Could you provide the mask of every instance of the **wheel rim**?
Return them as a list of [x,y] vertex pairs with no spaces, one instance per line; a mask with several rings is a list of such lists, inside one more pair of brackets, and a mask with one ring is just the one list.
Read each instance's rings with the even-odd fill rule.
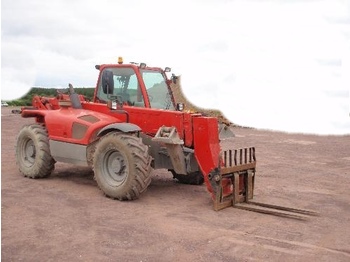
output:
[[103,173],[105,174],[105,178],[108,184],[112,186],[118,186],[122,184],[126,179],[128,175],[128,163],[126,159],[119,151],[111,150],[105,154],[102,165],[103,169]]
[[36,156],[36,150],[35,145],[33,141],[33,140],[28,138],[28,139],[24,141],[23,150],[23,157],[25,166],[30,167],[34,165]]

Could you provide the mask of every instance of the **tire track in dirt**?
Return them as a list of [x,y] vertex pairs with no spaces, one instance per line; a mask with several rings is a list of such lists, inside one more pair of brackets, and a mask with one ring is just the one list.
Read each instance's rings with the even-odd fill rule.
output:
[[[260,246],[266,250],[275,251],[283,253],[290,255],[301,255],[307,253],[315,255],[320,255],[320,252],[330,253],[343,256],[345,258],[350,260],[350,250],[340,250],[336,249],[307,243],[298,241],[294,241],[282,239],[275,238],[252,234],[246,232],[230,230],[230,235],[227,234],[227,231],[223,231],[221,237],[216,238],[217,241],[222,243],[223,242],[228,241],[236,244],[248,246],[256,246],[258,241]],[[242,236],[242,238],[238,239],[237,236],[238,235]],[[233,234],[236,238],[231,238]],[[251,241],[248,240],[251,238]]]

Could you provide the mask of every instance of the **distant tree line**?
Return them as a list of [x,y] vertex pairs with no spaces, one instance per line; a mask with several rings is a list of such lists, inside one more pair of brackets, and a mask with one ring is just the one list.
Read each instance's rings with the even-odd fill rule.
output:
[[[20,98],[15,100],[9,101],[7,101],[8,105],[13,106],[31,106],[32,104],[32,97],[36,95],[48,97],[54,97],[58,95],[57,91],[60,90],[68,90],[66,89],[47,88],[43,88],[33,87],[27,94]],[[75,92],[81,95],[83,95],[88,99],[92,100],[93,98],[95,88],[74,88]]]

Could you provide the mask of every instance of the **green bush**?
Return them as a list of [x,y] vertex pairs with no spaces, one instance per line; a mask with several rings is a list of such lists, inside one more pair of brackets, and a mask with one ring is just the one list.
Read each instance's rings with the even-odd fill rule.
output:
[[[18,99],[10,101],[7,103],[11,106],[31,106],[32,104],[32,99],[34,95],[36,95],[48,97],[53,97],[57,96],[57,89],[55,88],[43,88],[33,87],[29,92],[22,97]],[[92,100],[93,98],[95,88],[74,88],[75,92],[81,95],[84,95],[87,99]]]

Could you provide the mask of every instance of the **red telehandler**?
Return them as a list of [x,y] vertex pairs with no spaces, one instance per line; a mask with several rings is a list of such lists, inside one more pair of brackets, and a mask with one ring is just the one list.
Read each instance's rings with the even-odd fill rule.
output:
[[[205,184],[214,203],[214,209],[219,210],[229,206],[234,206],[266,213],[266,208],[258,207],[258,203],[252,202],[256,167],[255,147],[221,151],[220,140],[231,132],[229,127],[218,122],[217,118],[205,116],[199,113],[183,112],[183,104],[175,102],[170,86],[172,81],[176,81],[176,77],[167,78],[166,72],[170,72],[170,68],[149,67],[144,63],[137,63],[124,64],[120,57],[117,64],[96,65],[99,75],[93,101],[88,101],[81,95],[75,93],[71,83],[66,93],[59,92],[56,97],[45,97],[33,96],[33,107],[22,107],[21,114],[23,118],[33,117],[37,123],[23,126],[18,135],[16,149],[16,161],[20,171],[25,176],[31,178],[40,178],[49,176],[53,170],[56,161],[91,167],[98,185],[106,196],[120,200],[136,200],[147,188],[151,182],[151,169],[168,169],[179,182],[190,184]],[[283,211],[268,210],[269,213],[287,213]],[[280,207],[268,206],[275,209]]]

